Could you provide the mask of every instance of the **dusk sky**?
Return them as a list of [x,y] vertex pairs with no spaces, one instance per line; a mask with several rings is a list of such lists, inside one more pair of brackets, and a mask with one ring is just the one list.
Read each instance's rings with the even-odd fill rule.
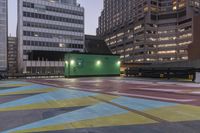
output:
[[[85,33],[87,34],[91,34],[95,35],[96,33],[96,29],[98,25],[98,18],[103,7],[103,0],[78,0],[78,1],[85,9]],[[15,36],[16,34],[17,15],[17,0],[8,0],[9,16],[8,15],[9,19],[9,35]]]

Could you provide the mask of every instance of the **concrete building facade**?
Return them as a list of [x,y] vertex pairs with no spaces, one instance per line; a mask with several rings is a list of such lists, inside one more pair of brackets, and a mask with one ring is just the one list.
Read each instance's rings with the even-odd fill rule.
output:
[[1,0],[0,3],[0,72],[6,72],[7,68],[7,36],[8,32],[7,34],[8,30],[8,15],[7,4],[7,0]]
[[96,34],[104,38],[107,44],[113,53],[121,55],[121,60],[125,63],[150,63],[173,62],[187,60],[192,60],[197,58],[200,54],[197,51],[195,56],[194,53],[194,48],[200,48],[200,43],[198,35],[199,22],[200,18],[200,0],[104,0],[104,8],[99,19],[99,26]]
[[8,75],[13,75],[17,74],[17,70],[18,62],[17,64],[18,57],[17,59],[18,53],[17,38],[15,37],[8,37],[8,46],[7,44],[8,50],[8,57],[7,55],[8,59]]
[[19,72],[24,73],[64,73],[64,53],[74,51],[84,52],[84,8],[79,5],[75,0],[18,0],[18,24],[17,28],[18,44],[18,49],[19,53],[18,56]]

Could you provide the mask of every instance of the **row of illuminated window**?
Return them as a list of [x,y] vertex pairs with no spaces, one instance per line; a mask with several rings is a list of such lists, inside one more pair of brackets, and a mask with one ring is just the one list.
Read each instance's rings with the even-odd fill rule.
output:
[[[174,40],[178,39],[176,38],[178,37],[161,37],[157,39],[160,40],[159,41]],[[174,30],[170,30],[168,31],[158,31],[158,34],[166,34],[173,33],[176,31]],[[179,38],[181,39],[190,37],[193,35],[191,33],[187,33],[187,34],[180,35]],[[116,41],[111,41],[109,44],[111,45],[116,43],[117,42],[122,42],[122,39],[120,39]],[[158,40],[155,38],[151,37],[149,38],[148,39],[148,40],[152,41],[156,41]],[[133,35],[132,34],[128,36],[128,39],[133,38]],[[182,30],[179,31],[181,32],[186,31],[184,30],[186,29],[182,29]],[[106,39],[106,41],[107,43],[109,39]]]
[[161,31],[158,31],[158,34],[164,34],[175,33],[175,30],[165,30]]
[[[176,30],[166,30],[158,31],[158,32],[151,30],[153,31],[148,31],[145,33],[150,34],[157,34],[155,33],[162,34],[167,34],[176,33]],[[179,32],[184,32],[189,30],[192,28],[186,27],[184,28],[178,29]]]
[[159,41],[163,41],[172,40],[176,40],[177,37],[171,36],[173,37],[162,37],[158,38]]
[[49,6],[45,6],[32,3],[28,2],[23,2],[23,7],[30,8],[34,8],[38,10],[49,11],[60,13],[70,14],[73,15],[84,16],[84,13],[80,11],[78,11],[67,9],[55,7]]
[[[162,37],[158,38],[158,41],[163,41],[174,40],[178,39],[176,36],[173,36],[169,37]],[[179,39],[181,39],[192,37],[192,33],[188,33],[186,34],[181,35],[180,34]],[[151,37],[146,40],[153,41],[157,41],[157,39],[152,37]]]
[[163,12],[170,11],[175,10],[173,11],[184,8],[185,7],[185,3],[181,3],[183,4],[178,4],[180,5],[176,6],[171,7],[173,6],[161,7],[160,8],[156,6],[151,6],[150,8],[146,7],[144,7],[144,12],[149,12],[147,11],[156,12]]
[[[146,45],[150,48],[158,48],[156,47],[160,48],[165,47],[170,47],[179,46],[188,45],[192,43],[192,41],[184,41],[186,42],[181,42],[176,44],[176,43],[167,44],[153,45]],[[139,45],[135,46],[135,49],[141,49],[145,47],[144,45]]]
[[187,50],[177,50],[179,51],[175,50],[162,50],[164,51],[159,51],[156,53],[161,54],[170,54],[183,53],[187,53]]
[[180,32],[184,32],[193,28],[191,26],[187,26],[187,27],[179,29],[177,30]]
[[128,33],[131,33],[132,30],[128,29],[130,30],[128,30],[125,32],[121,32],[117,34],[107,38],[104,40],[107,42],[111,40],[115,40],[114,39],[122,37],[126,34],[129,34],[128,36],[128,39],[133,38],[133,34],[130,34]]
[[[176,33],[176,30],[174,29],[172,30],[160,30],[159,29],[158,34],[165,34]],[[183,32],[187,31],[191,29],[191,26],[189,26],[182,28],[178,29],[179,32]],[[154,31],[149,31],[146,33],[152,33],[156,34],[156,32]]]
[[[186,50],[183,49],[179,50],[170,50],[156,51],[149,51],[143,52],[145,51],[137,52],[133,53],[135,54],[131,54],[132,55],[136,55],[134,56],[141,55],[153,55],[158,54],[156,55],[160,55],[164,54],[162,55],[169,54],[186,54],[189,52]],[[124,50],[120,50],[116,53],[120,54],[124,53]],[[125,54],[129,56],[130,56],[131,55],[130,54]]]
[[79,44],[67,44],[63,43],[49,42],[35,41],[30,41],[24,40],[23,43],[23,45],[28,46],[34,46],[47,47],[51,47],[66,48],[73,48],[82,49],[83,47],[83,45]]
[[135,27],[134,28],[135,31],[141,29],[142,27],[142,25],[139,25]]
[[185,6],[186,8],[186,2],[184,1],[180,2],[178,4],[174,3],[173,8],[174,11],[180,9],[184,8]]
[[[191,25],[192,19],[190,18],[182,21],[178,21],[178,23],[176,22],[171,23],[167,23],[157,24],[159,25],[155,24],[146,24],[147,26],[155,28],[162,27],[169,27],[173,26],[173,27],[178,25],[182,25],[188,23],[190,23]],[[188,28],[192,28],[190,27],[192,26],[188,27]]]
[[[185,42],[178,43],[176,44],[177,43],[167,44],[153,45],[147,45],[149,49],[150,48],[157,48],[172,47],[181,46],[188,45],[192,43],[192,41],[187,41]],[[142,49],[146,46],[144,45],[138,45],[137,46],[136,45],[134,49],[136,49],[134,50],[141,49]],[[126,52],[131,51],[133,50],[133,48],[127,48],[129,49],[125,49],[125,51],[128,51]],[[123,50],[121,51],[122,53],[123,51]]]
[[[150,48],[158,48],[156,47],[160,48],[169,47],[181,46],[188,45],[192,43],[192,41],[184,41],[186,42],[175,43],[167,44],[153,45],[146,45]],[[135,49],[143,49],[144,47],[144,45],[139,45],[135,46]],[[115,44],[114,43],[114,42],[110,44],[109,45]],[[130,50],[125,50],[128,51]]]
[[116,44],[116,41],[111,41],[111,42],[107,44],[110,45]]
[[26,17],[34,18],[48,20],[56,21],[63,22],[73,23],[80,24],[84,24],[84,20],[75,19],[62,17],[55,16],[43,14],[38,13],[24,12],[23,11],[23,16]]
[[192,37],[192,33],[186,33],[188,34],[184,34],[178,37],[181,39],[191,37]]
[[69,35],[57,34],[47,33],[39,32],[27,31],[23,31],[23,35],[26,36],[37,37],[48,38],[63,39],[72,40],[83,41],[84,39],[84,37],[82,36]]
[[122,42],[124,40],[122,39],[117,39],[117,40],[109,42],[108,45],[111,45]]
[[188,56],[184,56],[182,57],[177,58],[173,57],[166,57],[155,59],[157,58],[149,58],[143,59],[145,58],[136,59],[135,62],[139,62],[150,61],[169,61],[182,60],[188,60]]
[[[125,51],[128,52],[133,50],[133,48],[126,48]],[[124,53],[124,50],[122,49],[120,50],[116,51],[119,53]]]
[[190,0],[190,5],[195,7],[200,8],[200,1],[198,0]]
[[192,41],[185,41],[187,42],[183,42],[176,44],[177,43],[168,44],[164,44],[158,45],[159,48],[164,47],[169,47],[178,46],[176,45],[180,46],[187,45],[192,43]]
[[[115,40],[110,41],[110,38],[108,38],[104,41],[109,45],[112,45],[117,43],[124,42],[122,41],[129,39],[131,39],[135,36],[132,34],[127,35],[126,37],[120,38],[116,40],[116,38],[114,38]],[[137,34],[139,35],[143,34],[141,33],[142,34]],[[112,39],[113,39],[113,38],[112,37]]]
[[[174,36],[171,37],[162,37],[158,38],[159,41],[174,40],[175,40],[178,38]],[[173,33],[176,31],[174,30],[169,30],[167,31],[158,31],[158,34],[166,34]],[[180,35],[179,38],[182,39],[187,38],[192,36],[192,34],[191,33],[187,33],[187,34]],[[123,40],[121,39],[120,39],[116,41],[111,41],[109,44],[111,45],[117,43],[115,42],[120,42]],[[148,38],[147,40],[153,41],[157,41],[157,39],[152,37]],[[115,39],[117,37],[115,36],[114,36],[109,39],[108,37],[105,41],[107,42],[111,39]],[[183,31],[189,30],[184,28],[179,30],[181,32],[185,32]],[[128,39],[133,38],[133,35],[132,34],[128,36]]]
[[106,39],[105,41],[108,41],[116,38],[119,37],[123,36],[125,34],[122,32],[120,33],[118,33],[118,34]]
[[24,21],[23,24],[23,26],[29,27],[40,28],[48,29],[61,30],[65,31],[80,32],[84,32],[84,28],[70,27],[66,26],[54,25],[51,24],[37,23]]

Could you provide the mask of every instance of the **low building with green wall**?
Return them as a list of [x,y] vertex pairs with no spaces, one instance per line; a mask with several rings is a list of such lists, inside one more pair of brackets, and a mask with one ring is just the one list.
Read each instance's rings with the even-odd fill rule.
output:
[[65,77],[78,77],[97,76],[119,76],[120,74],[120,64],[121,66],[120,60],[118,55],[103,55],[79,53],[68,53],[66,54],[65,55]]

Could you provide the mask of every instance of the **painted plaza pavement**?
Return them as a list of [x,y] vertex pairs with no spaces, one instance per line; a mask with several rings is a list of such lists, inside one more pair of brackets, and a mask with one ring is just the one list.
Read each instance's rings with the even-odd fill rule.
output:
[[[59,86],[60,82],[55,85],[50,85],[51,82],[47,80],[40,80],[41,83],[31,80],[33,81],[0,81],[0,133],[24,133],[31,132],[48,133],[134,133],[200,133],[200,108],[198,104],[190,104],[198,100],[193,97],[194,101],[186,98],[184,99],[175,101],[171,100],[161,100],[150,98],[144,98],[136,96],[129,96],[122,95],[113,91],[107,92],[99,91],[93,87],[94,91],[84,90],[86,89],[80,90],[83,86],[77,84],[84,83],[96,83],[97,81],[86,80],[74,82],[72,84],[65,82],[65,84]],[[110,82],[115,83],[116,81],[110,80]],[[183,91],[189,93],[192,91]],[[132,95],[137,93],[128,93]],[[66,88],[66,84],[70,86]],[[137,87],[133,85],[132,88]],[[122,80],[118,80],[119,83]],[[42,84],[46,82],[48,84]],[[115,84],[109,84],[113,86]],[[88,89],[92,89],[89,86]],[[198,87],[194,87],[193,90]],[[121,92],[123,94],[126,92]],[[59,81],[55,81],[55,83]]]

